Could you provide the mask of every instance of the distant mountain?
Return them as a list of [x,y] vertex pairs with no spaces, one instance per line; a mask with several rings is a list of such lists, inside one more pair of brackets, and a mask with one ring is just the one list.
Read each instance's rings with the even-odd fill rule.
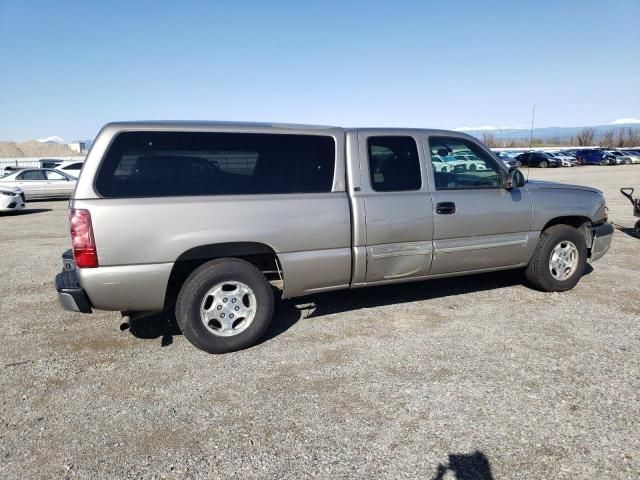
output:
[[[640,128],[640,120],[634,119],[621,119],[606,125],[600,125],[588,127],[550,127],[534,128],[533,133],[533,137],[541,140],[556,139],[566,139],[575,136],[585,128],[591,128],[595,130],[596,138],[606,131],[617,130],[624,127]],[[530,130],[521,128],[481,126],[483,127],[462,127],[454,130],[462,131],[478,138],[482,138],[483,134],[492,134],[498,140],[513,140],[528,139],[530,135]]]
[[41,139],[36,140],[41,143],[54,144],[64,144],[65,142],[63,138],[53,135],[55,136],[51,136]]

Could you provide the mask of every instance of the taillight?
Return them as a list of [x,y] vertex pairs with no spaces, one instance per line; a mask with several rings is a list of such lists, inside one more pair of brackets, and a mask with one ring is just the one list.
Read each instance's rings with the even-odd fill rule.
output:
[[87,209],[71,209],[70,214],[70,226],[72,245],[76,266],[82,268],[93,268],[98,267],[98,260],[90,213]]

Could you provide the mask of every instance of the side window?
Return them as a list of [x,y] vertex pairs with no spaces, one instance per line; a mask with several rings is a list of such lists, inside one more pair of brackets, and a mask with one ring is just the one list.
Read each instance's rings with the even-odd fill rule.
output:
[[459,189],[501,188],[502,184],[501,170],[497,163],[486,153],[472,142],[461,139],[441,137],[431,137],[429,141],[436,190]]
[[62,168],[65,170],[80,170],[83,164],[81,163],[75,163]]
[[45,180],[45,177],[42,171],[38,170],[27,170],[20,174],[17,178],[19,180]]
[[52,170],[46,170],[45,173],[47,180],[66,180],[66,177],[59,173]]
[[367,143],[371,184],[373,190],[382,192],[399,191],[412,191],[419,190],[422,184],[418,151],[416,143],[412,137],[398,136],[376,136],[368,138]]

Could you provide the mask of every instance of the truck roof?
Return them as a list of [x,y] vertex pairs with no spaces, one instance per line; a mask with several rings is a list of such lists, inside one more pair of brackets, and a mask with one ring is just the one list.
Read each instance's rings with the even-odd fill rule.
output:
[[430,134],[454,134],[461,137],[470,137],[463,132],[447,130],[410,127],[344,127],[323,125],[303,124],[285,123],[253,122],[221,121],[216,121],[154,120],[152,121],[134,121],[112,122],[105,125],[104,129],[116,130],[165,129],[177,128],[182,130],[226,128],[244,130],[263,130],[267,131],[274,130],[281,131],[285,130],[300,131],[319,130],[334,131],[345,131],[362,130],[386,132],[395,131],[414,131],[426,132]]

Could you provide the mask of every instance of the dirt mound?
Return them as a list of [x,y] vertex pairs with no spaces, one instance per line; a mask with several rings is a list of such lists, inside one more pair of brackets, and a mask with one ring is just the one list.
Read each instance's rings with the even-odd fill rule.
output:
[[78,153],[70,149],[66,145],[43,143],[33,140],[25,142],[19,143],[8,141],[0,141],[0,158],[23,157],[36,157],[59,156],[77,156]]

